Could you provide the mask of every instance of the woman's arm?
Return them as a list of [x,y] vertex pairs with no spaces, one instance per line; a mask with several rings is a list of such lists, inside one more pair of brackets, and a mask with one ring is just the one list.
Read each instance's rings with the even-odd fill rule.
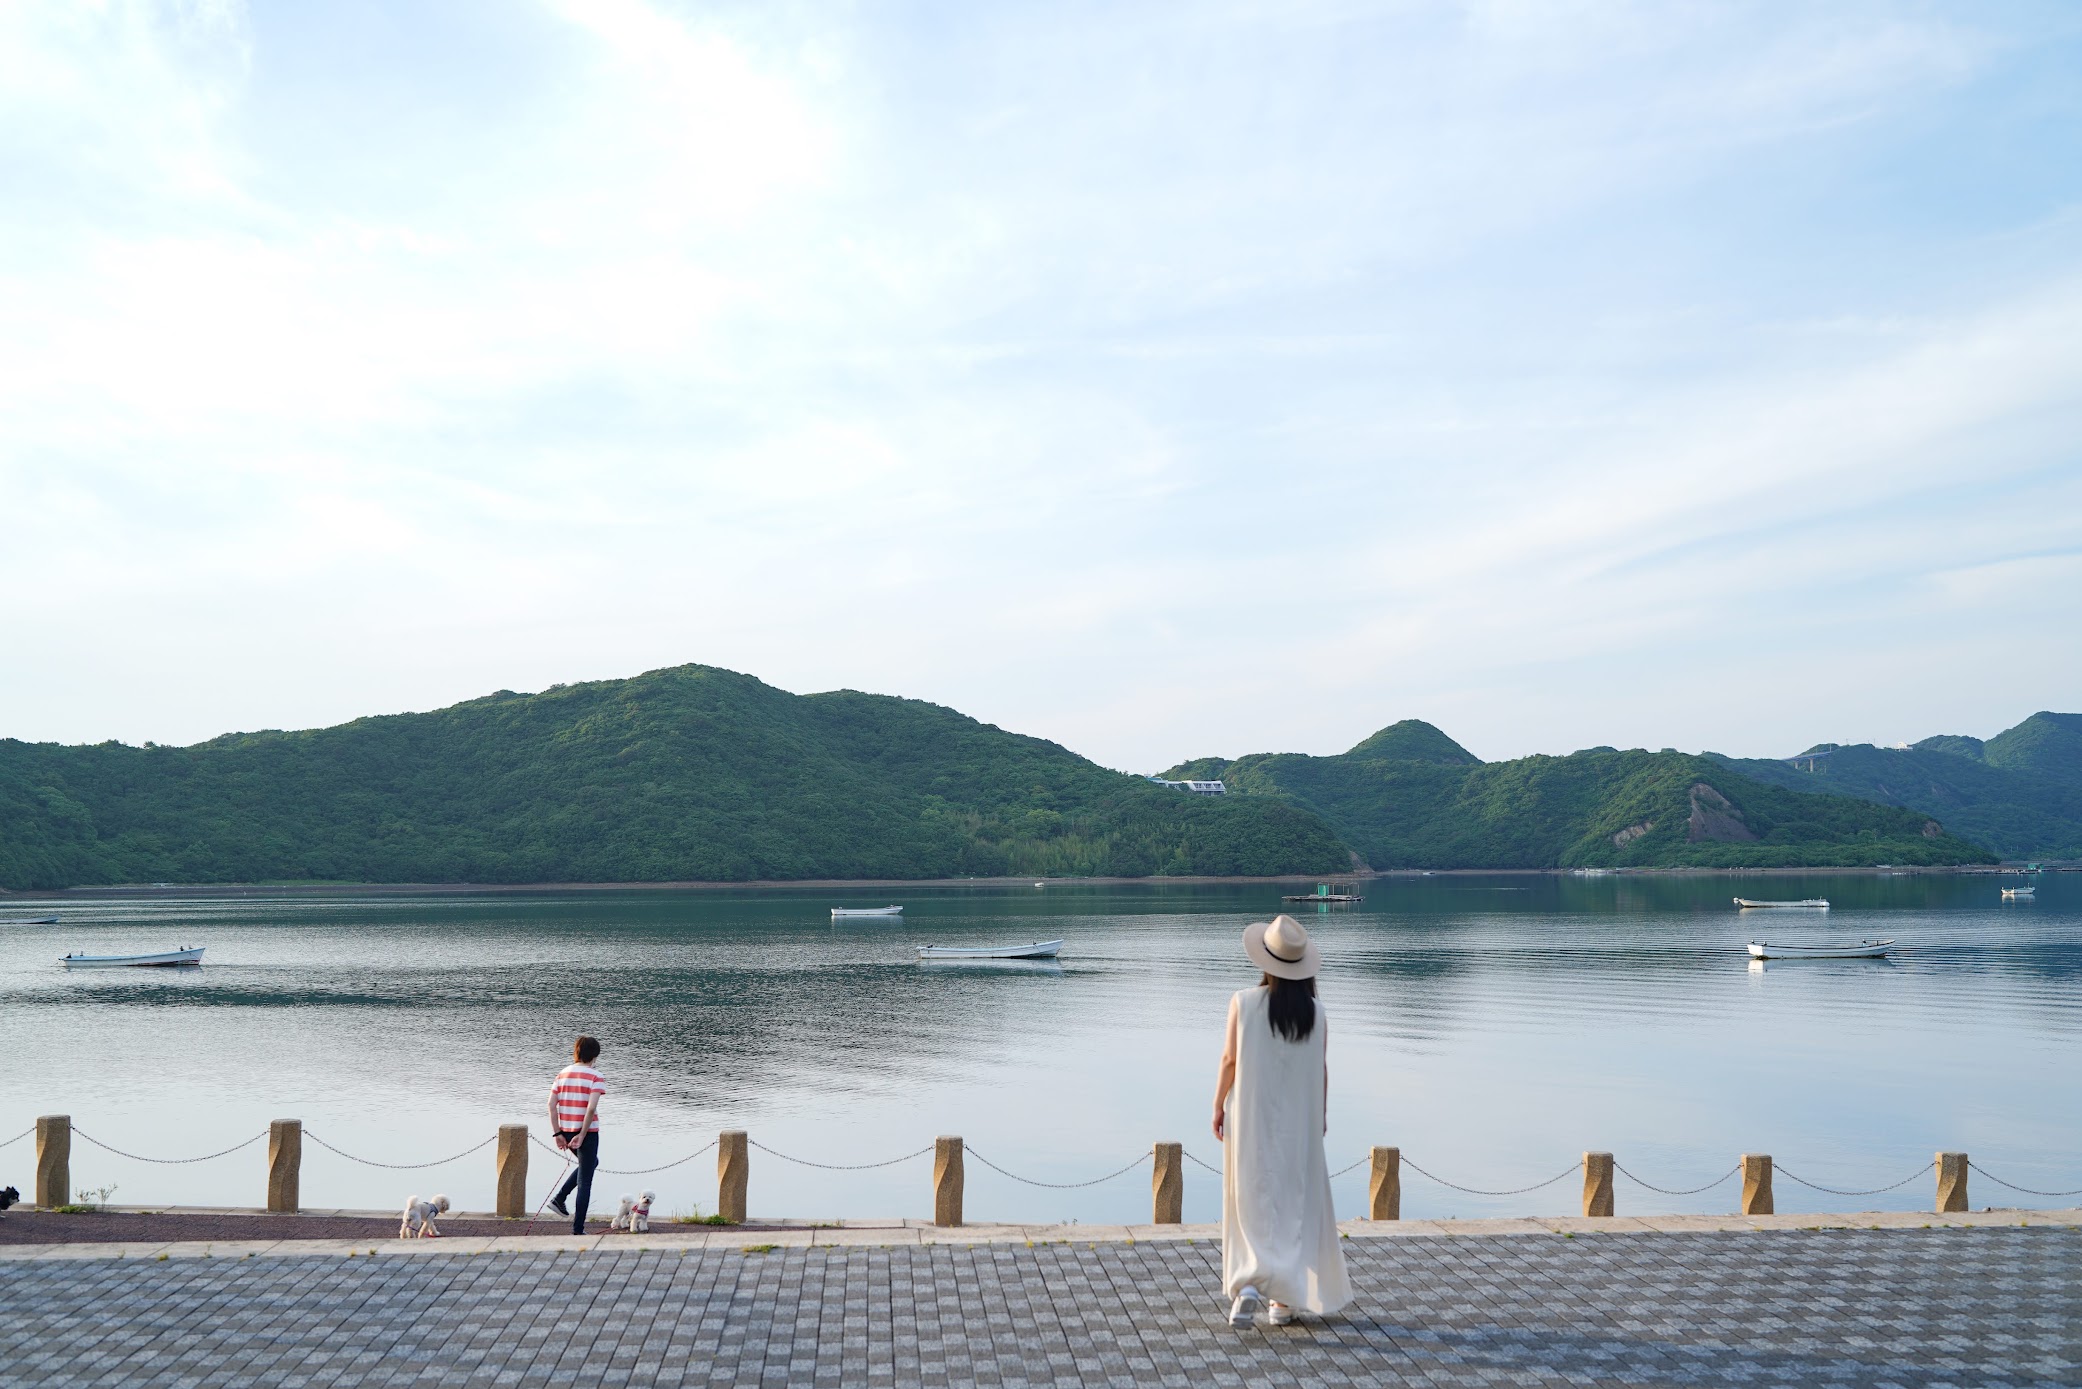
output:
[[1319,1004],[1317,1008],[1317,1025],[1323,1028],[1324,1042],[1324,1133],[1327,1134],[1328,1124],[1328,1097],[1329,1083],[1327,1059],[1328,1042],[1327,1029],[1327,1017]]
[[1238,1005],[1236,997],[1232,996],[1225,1031],[1225,1044],[1219,1068],[1216,1094],[1214,1098],[1213,1133],[1219,1142],[1224,1139],[1224,1118],[1226,1101],[1233,1087],[1238,1053]]

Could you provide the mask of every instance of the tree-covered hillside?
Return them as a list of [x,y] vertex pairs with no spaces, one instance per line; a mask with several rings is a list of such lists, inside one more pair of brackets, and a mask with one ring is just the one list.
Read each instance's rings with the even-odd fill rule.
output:
[[1083,874],[1271,874],[1339,871],[1351,856],[1321,819],[1301,806],[1266,799],[1192,797],[1101,768],[1049,741],[1009,733],[934,704],[847,691],[799,697],[728,670],[687,666],[527,695],[503,692],[434,712],[367,718],[317,731],[233,734],[190,747],[64,746],[0,740],[0,888],[163,881],[576,882]]
[[1986,851],[1951,835],[1927,815],[1840,796],[1802,794],[1755,782],[1704,756],[1598,748],[1563,757],[1539,756],[1483,765],[1431,725],[1408,721],[1382,731],[1341,755],[1260,754],[1231,761],[1207,758],[1184,765],[1194,777],[1218,777],[1245,794],[1287,800],[1320,813],[1374,868],[1642,866],[1854,866],[1880,863],[1937,864],[1986,861]]
[[1753,779],[1789,789],[1824,791],[1907,807],[1942,819],[1954,831],[2011,858],[2082,858],[2082,715],[2040,712],[1987,741],[1961,735],[1937,735],[1905,748],[1820,744],[1792,759],[1718,759]]

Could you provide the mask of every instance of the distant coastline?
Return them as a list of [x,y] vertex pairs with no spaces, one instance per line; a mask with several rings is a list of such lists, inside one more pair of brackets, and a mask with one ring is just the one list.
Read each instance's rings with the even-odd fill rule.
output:
[[[1089,886],[1293,885],[1335,880],[1357,882],[1445,877],[1576,877],[1574,869],[1455,868],[1352,871],[1335,875],[1067,877],[1040,880],[1022,876],[920,879],[796,879],[506,883],[347,883],[311,882],[80,886],[58,889],[17,891],[0,890],[0,899],[99,898],[240,894],[264,895],[513,894],[663,890],[900,890],[906,888],[974,888],[1034,890],[1036,880],[1050,888]],[[1723,868],[1719,867],[1625,868],[1607,871],[1600,876],[1634,878],[1797,876],[1828,875],[1889,876],[2000,875],[2019,871],[2021,864]],[[2042,866],[2047,872],[2082,872],[2082,862],[2048,862]]]

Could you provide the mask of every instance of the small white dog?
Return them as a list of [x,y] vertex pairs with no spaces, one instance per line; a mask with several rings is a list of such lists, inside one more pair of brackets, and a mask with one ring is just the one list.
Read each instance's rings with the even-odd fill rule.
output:
[[635,1233],[647,1233],[649,1229],[649,1217],[656,1194],[650,1191],[643,1191],[631,1209],[630,1214],[631,1219],[630,1230]]
[[444,1214],[450,1209],[449,1199],[444,1195],[437,1195],[425,1200],[415,1195],[408,1199],[403,1211],[399,1234],[400,1239],[441,1237],[435,1221],[437,1215]]

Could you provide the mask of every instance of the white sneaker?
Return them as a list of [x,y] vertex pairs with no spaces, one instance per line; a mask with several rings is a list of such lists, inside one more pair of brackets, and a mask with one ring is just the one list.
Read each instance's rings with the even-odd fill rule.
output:
[[1260,1295],[1255,1286],[1245,1286],[1234,1301],[1229,1318],[1232,1327],[1239,1329],[1246,1329],[1252,1326],[1260,1305]]
[[1296,1318],[1296,1314],[1292,1306],[1272,1300],[1267,1307],[1269,1324],[1276,1326],[1290,1325]]

